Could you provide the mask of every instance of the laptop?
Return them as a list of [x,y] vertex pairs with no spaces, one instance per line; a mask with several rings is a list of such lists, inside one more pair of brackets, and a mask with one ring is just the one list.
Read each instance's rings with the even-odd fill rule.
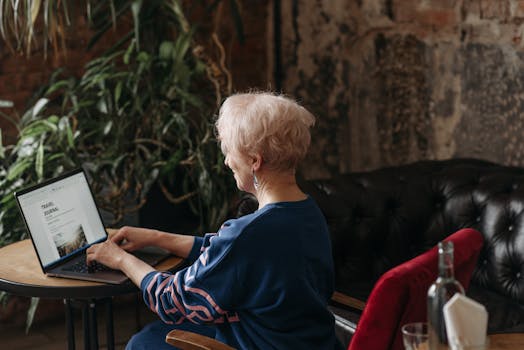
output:
[[[128,278],[124,273],[95,264],[95,268],[86,266],[86,249],[93,244],[105,241],[108,237],[100,213],[96,204],[85,173],[82,167],[44,182],[24,189],[14,193],[17,203],[44,273],[49,276],[69,278],[116,284],[124,283]],[[149,264],[153,266],[169,256],[168,252],[151,250],[132,252],[137,256]]]

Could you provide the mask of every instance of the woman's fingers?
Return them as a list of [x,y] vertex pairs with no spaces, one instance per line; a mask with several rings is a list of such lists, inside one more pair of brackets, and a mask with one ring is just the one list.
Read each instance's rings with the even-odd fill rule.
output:
[[97,247],[98,243],[97,245],[93,245],[89,247],[86,251],[86,260],[87,264],[90,264],[94,259],[95,261],[95,254]]

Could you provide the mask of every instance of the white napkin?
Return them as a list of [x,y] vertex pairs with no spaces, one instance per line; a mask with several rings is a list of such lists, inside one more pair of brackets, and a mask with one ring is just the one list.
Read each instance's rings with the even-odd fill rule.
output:
[[446,327],[448,342],[452,349],[459,349],[470,346],[480,346],[486,343],[487,326],[488,316],[486,309],[483,305],[457,292],[444,306],[443,310]]

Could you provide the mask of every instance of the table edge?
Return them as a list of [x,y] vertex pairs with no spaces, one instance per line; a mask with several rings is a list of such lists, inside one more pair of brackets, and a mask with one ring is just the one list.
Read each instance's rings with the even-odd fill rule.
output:
[[91,286],[45,286],[15,282],[1,278],[0,279],[0,290],[4,291],[10,294],[29,297],[50,298],[60,299],[81,298],[93,298],[110,297],[139,291],[139,288],[129,280],[119,284],[98,284]]

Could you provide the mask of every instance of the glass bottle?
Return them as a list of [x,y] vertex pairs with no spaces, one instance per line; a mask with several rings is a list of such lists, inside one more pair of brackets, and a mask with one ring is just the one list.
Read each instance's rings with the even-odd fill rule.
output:
[[428,290],[427,301],[428,320],[429,350],[436,350],[442,348],[447,349],[447,337],[443,312],[443,308],[447,301],[456,293],[464,294],[464,290],[460,282],[455,279],[454,274],[454,255],[453,242],[447,241],[438,243],[438,277]]

